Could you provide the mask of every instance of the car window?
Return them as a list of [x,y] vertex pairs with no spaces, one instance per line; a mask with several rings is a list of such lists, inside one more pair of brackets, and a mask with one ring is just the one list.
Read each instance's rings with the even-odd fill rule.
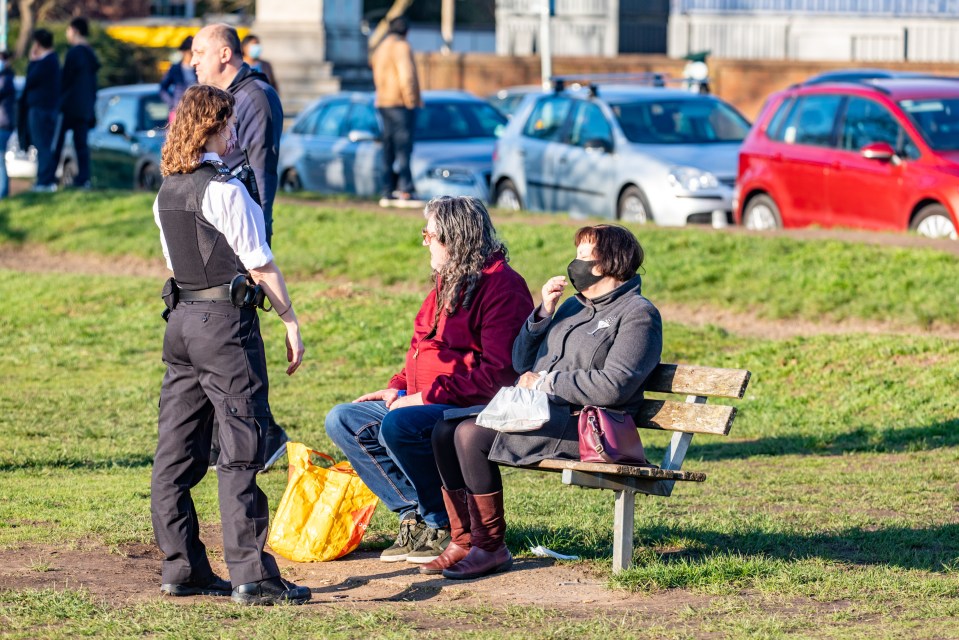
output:
[[337,101],[327,105],[318,116],[312,129],[312,135],[337,137],[342,135],[343,126],[350,108],[350,103],[345,101]]
[[354,103],[350,111],[347,129],[349,131],[360,131],[369,132],[379,136],[380,129],[373,106],[365,103]]
[[843,99],[842,95],[810,95],[799,99],[796,106],[790,113],[782,134],[782,141],[788,143],[803,144],[819,146],[833,146],[833,134],[838,109]]
[[930,147],[939,151],[959,150],[959,98],[940,98],[936,99],[912,100],[902,100],[899,104],[902,109],[915,124]]
[[766,128],[766,134],[769,139],[783,141],[783,124],[786,120],[786,118],[794,104],[794,98],[787,98],[781,102],[779,106]]
[[601,140],[612,141],[612,130],[610,125],[602,111],[596,104],[583,101],[577,101],[576,108],[573,118],[569,136],[569,142],[574,145],[584,146],[589,140]]
[[308,135],[315,129],[316,121],[320,114],[322,113],[324,105],[320,105],[308,111],[301,116],[293,127],[291,132],[298,134],[303,134]]
[[847,103],[846,109],[840,136],[840,147],[847,150],[858,151],[868,144],[883,142],[888,144],[898,151],[902,148],[907,137],[902,128],[888,110],[882,105],[872,100],[858,97],[851,97]]
[[162,101],[158,95],[150,95],[143,97],[140,103],[139,125],[137,129],[144,131],[164,127],[169,123],[169,117],[170,109],[168,104]]
[[612,110],[627,138],[632,142],[647,144],[700,144],[742,141],[748,132],[750,124],[733,109],[721,101],[710,98],[697,99],[650,100],[610,105]]
[[114,124],[118,123],[123,125],[124,129],[128,132],[132,132],[137,129],[138,119],[138,102],[134,96],[118,95],[114,95],[107,101],[102,122],[105,129],[108,129]]
[[439,102],[433,101],[418,111],[415,132],[416,141],[479,138],[490,138],[498,136],[507,121],[504,115],[485,102],[467,102],[461,101]]
[[525,125],[522,135],[543,140],[558,140],[564,124],[572,106],[572,100],[561,96],[553,96],[542,99],[537,103]]

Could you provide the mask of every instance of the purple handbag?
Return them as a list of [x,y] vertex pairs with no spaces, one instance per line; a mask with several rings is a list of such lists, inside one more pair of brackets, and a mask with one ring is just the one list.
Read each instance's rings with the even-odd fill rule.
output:
[[580,413],[578,424],[580,461],[587,462],[622,463],[637,465],[649,465],[634,420],[630,415],[623,412],[592,406],[585,406]]

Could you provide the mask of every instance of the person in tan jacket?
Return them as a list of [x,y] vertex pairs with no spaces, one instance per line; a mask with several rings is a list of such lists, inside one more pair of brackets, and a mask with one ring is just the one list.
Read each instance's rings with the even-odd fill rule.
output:
[[418,77],[412,51],[406,39],[408,20],[401,16],[390,21],[388,34],[372,53],[371,62],[376,92],[375,104],[380,114],[383,125],[383,166],[386,179],[385,200],[416,200],[410,165],[416,114],[416,109],[422,106]]

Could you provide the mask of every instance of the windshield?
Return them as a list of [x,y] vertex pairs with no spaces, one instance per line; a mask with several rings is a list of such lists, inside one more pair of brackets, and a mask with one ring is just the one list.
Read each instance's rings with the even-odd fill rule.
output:
[[939,99],[913,100],[903,100],[899,102],[900,107],[910,118],[920,131],[929,146],[936,150],[942,151],[959,150],[959,98],[943,98]]
[[696,144],[730,142],[738,142],[744,139],[750,127],[749,123],[735,111],[723,103],[712,99],[691,100],[678,99],[674,100],[648,101],[610,105],[626,137],[632,142],[646,144]]
[[418,111],[415,135],[416,141],[479,138],[493,138],[499,136],[507,121],[506,117],[495,108],[486,103],[456,102],[431,102]]

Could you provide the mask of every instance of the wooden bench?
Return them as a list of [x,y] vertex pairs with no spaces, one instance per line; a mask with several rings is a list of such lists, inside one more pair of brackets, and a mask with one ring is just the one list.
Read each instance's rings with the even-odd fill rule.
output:
[[636,417],[637,427],[674,432],[659,468],[559,460],[546,460],[522,468],[561,472],[563,484],[587,488],[608,489],[615,492],[613,566],[613,573],[627,569],[632,562],[635,497],[636,493],[669,497],[676,481],[703,482],[707,478],[705,473],[680,470],[694,433],[728,435],[736,413],[736,408],[723,405],[705,405],[709,398],[743,398],[751,373],[746,370],[711,368],[688,365],[660,364],[647,380],[645,391],[686,395],[686,402],[646,399]]

